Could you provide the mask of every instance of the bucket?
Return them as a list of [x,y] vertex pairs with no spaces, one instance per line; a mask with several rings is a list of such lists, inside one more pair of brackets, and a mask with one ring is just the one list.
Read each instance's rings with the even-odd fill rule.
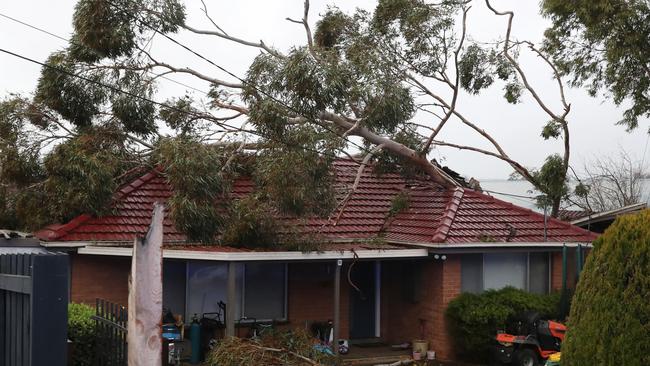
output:
[[427,351],[427,360],[435,360],[435,351],[431,350]]
[[426,355],[428,350],[428,342],[425,340],[421,340],[417,339],[412,341],[412,346],[413,352],[417,352],[421,354],[422,355]]

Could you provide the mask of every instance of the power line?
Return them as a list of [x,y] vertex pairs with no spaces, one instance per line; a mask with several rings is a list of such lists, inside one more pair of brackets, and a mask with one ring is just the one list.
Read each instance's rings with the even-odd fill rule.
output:
[[[242,78],[185,45],[179,42],[166,34],[161,32],[150,24],[138,18],[133,17],[127,12],[112,2],[107,0],[108,3],[132,19],[142,24],[156,33],[164,37],[214,66],[248,86],[265,95],[289,110],[301,116],[301,113],[290,106]],[[87,46],[75,42],[36,26],[1,13],[0,15],[10,20],[70,43],[81,47],[88,48]],[[164,79],[197,91],[209,96],[207,92],[198,89],[177,81],[168,78],[164,76],[159,76]],[[371,152],[367,148],[352,141],[346,137],[344,140],[358,148],[365,153]],[[339,135],[335,131],[326,126],[318,124],[335,135]],[[257,135],[264,137],[260,134]]]
[[[107,88],[117,93],[124,94],[140,100],[152,103],[159,106],[173,110],[177,112],[185,114],[202,119],[208,119],[212,118],[216,124],[222,127],[238,130],[241,129],[215,119],[216,117],[185,110],[135,94],[107,84],[86,77],[30,58],[2,48],[0,48],[0,52],[2,52],[21,59],[50,69],[85,81],[103,87]],[[288,147],[293,148],[298,147],[307,151],[337,159],[340,157],[338,156],[313,149],[303,145],[297,145],[293,143],[287,142],[277,138],[276,141]],[[248,131],[248,133],[254,134],[260,137],[269,138],[258,131]]]
[[483,192],[489,192],[487,193],[497,194],[505,196],[515,197],[518,198],[522,198],[532,200],[536,200],[537,198],[538,197],[531,196],[527,196],[514,194],[501,192],[496,191],[488,190],[483,189]]
[[[87,46],[78,43],[59,35],[42,28],[2,13],[0,11],[0,16],[22,25],[38,31],[71,44],[82,47],[87,48]],[[181,82],[174,80],[163,75],[159,76],[154,74],[155,76],[185,87],[209,96],[207,92]]]
[[[255,85],[240,77],[239,76],[216,63],[189,47],[157,29],[147,22],[139,18],[135,17],[130,13],[120,7],[109,0],[104,0],[109,4],[117,9],[127,16],[145,26],[156,33],[161,35],[167,39],[214,66],[234,78],[238,80],[243,84],[253,88],[258,92],[273,100],[275,102],[300,116],[303,114],[289,105],[278,99],[274,96]],[[365,147],[354,142],[343,136],[343,140],[355,146],[365,153],[370,153],[371,151]],[[337,132],[324,125],[317,124],[332,133],[338,136]],[[157,14],[153,13],[152,14],[157,16]]]

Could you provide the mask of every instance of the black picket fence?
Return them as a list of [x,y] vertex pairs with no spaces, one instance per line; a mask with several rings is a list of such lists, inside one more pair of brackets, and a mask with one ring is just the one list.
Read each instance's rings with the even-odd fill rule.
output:
[[0,364],[8,366],[25,366],[36,365],[65,366],[67,362],[67,313],[69,270],[69,260],[67,254],[57,253],[40,253],[36,254],[0,254]]
[[128,313],[126,307],[101,299],[96,299],[96,314],[93,318],[96,324],[96,343],[94,364],[97,366],[126,366],[128,362],[127,353],[127,333]]

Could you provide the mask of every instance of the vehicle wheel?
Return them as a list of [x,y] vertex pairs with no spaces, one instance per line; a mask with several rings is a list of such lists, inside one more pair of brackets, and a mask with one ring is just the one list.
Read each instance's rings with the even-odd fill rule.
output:
[[524,348],[516,351],[513,357],[514,365],[519,366],[538,366],[539,364],[537,354],[532,350],[528,348]]

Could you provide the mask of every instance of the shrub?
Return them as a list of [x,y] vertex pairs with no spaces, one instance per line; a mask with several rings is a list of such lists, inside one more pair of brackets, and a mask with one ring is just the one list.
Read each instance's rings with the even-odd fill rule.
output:
[[74,351],[72,356],[71,365],[76,366],[88,366],[92,365],[94,355],[95,333],[95,322],[90,318],[95,314],[95,310],[90,306],[84,304],[70,303],[68,306],[68,338],[74,343]]
[[594,248],[587,260],[575,293],[569,318],[568,331],[562,350],[562,366],[589,365],[623,365],[630,366],[650,365],[650,275],[650,209],[636,215],[620,217],[594,244]]
[[470,361],[486,361],[489,357],[490,348],[493,344],[497,330],[506,330],[507,325],[511,323],[517,316],[527,311],[535,311],[540,313],[543,317],[556,318],[560,294],[542,295],[535,294],[509,287],[499,290],[489,290],[479,294],[465,293],[451,301],[446,311],[446,315],[457,354],[460,358]]

